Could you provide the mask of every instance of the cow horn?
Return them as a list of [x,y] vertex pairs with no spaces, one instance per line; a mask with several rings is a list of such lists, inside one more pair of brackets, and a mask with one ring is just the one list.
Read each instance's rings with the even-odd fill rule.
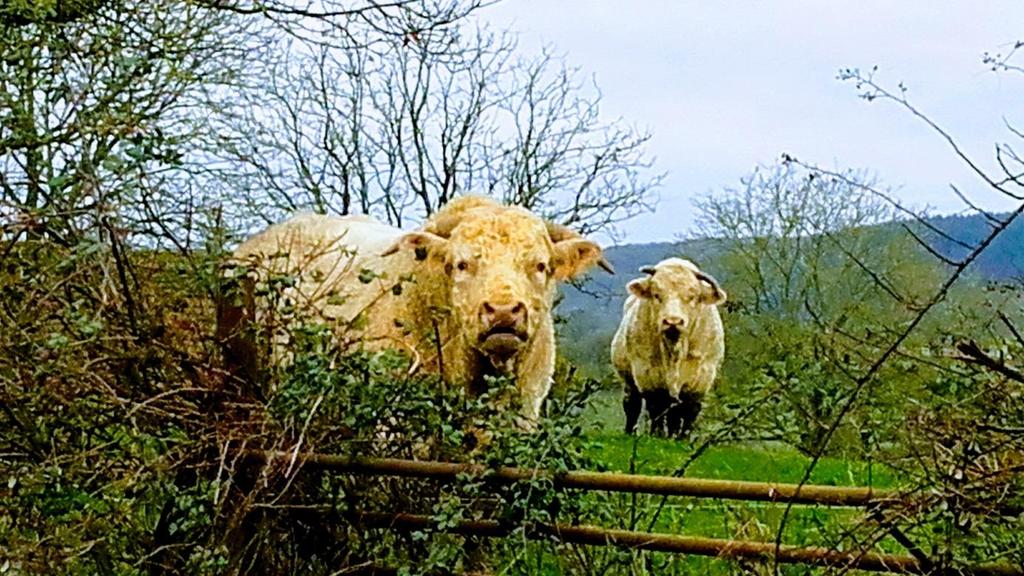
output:
[[[566,240],[581,238],[584,237],[574,230],[564,225],[555,223],[550,221],[545,221],[549,237],[553,243],[557,243]],[[600,268],[612,275],[615,275],[615,270],[609,261],[602,255],[597,264]]]
[[443,238],[450,238],[451,234],[454,229],[461,221],[462,213],[456,213],[454,214],[447,214],[439,216],[429,221],[424,227],[424,231],[432,233]]
[[580,234],[566,226],[549,221],[545,221],[548,234],[550,239],[554,244],[565,240],[583,237]]
[[695,271],[694,273],[698,280],[706,282],[711,285],[716,294],[721,294],[722,290],[719,284],[715,278],[709,274],[701,271]]
[[650,275],[654,275],[656,271],[655,266],[646,265],[641,267],[640,266],[639,272],[645,274]]

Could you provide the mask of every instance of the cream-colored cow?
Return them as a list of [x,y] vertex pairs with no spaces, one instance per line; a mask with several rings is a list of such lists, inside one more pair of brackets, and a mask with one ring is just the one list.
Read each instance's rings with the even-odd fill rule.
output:
[[691,261],[670,257],[656,265],[640,268],[645,277],[631,281],[627,286],[629,293],[624,305],[622,320],[612,342],[611,354],[614,367],[624,381],[623,406],[626,418],[625,432],[633,433],[642,408],[646,403],[652,433],[686,437],[700,412],[704,396],[712,386],[724,356],[724,332],[717,306],[725,302],[726,294],[711,276],[699,270]]
[[[365,217],[298,216],[271,227],[242,244],[234,254],[234,260],[262,270],[297,270],[301,273],[288,290],[290,299],[310,306],[336,327],[339,342],[356,341],[370,349],[395,348],[410,353],[419,369],[443,374],[448,381],[465,383],[474,393],[482,391],[487,375],[513,375],[519,391],[520,411],[527,425],[536,422],[551,385],[555,356],[552,307],[557,282],[578,276],[595,264],[609,269],[598,244],[519,207],[506,206],[486,197],[468,196],[453,200],[415,231],[404,231]],[[239,363],[250,363],[255,351],[244,339],[229,336],[254,319],[259,323],[259,306],[230,307],[223,314],[221,332]]]

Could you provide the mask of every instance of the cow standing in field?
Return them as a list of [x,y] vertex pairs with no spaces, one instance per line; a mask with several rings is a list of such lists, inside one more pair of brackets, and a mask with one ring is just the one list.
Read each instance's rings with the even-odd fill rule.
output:
[[[468,196],[451,201],[416,230],[407,232],[364,216],[339,217],[303,214],[271,227],[242,244],[232,256],[235,261],[262,272],[299,271],[287,294],[292,301],[310,306],[334,327],[340,342],[355,341],[369,349],[393,348],[409,353],[416,368],[442,374],[446,380],[467,384],[474,393],[482,390],[487,376],[506,375],[515,377],[525,426],[536,422],[551,385],[555,359],[552,307],[557,283],[578,276],[596,264],[609,269],[599,245],[562,226],[551,223],[520,207],[506,206],[486,197]],[[259,320],[259,308],[250,300],[224,310],[220,332],[237,364],[251,364],[255,349],[239,336],[241,326]]]
[[686,437],[700,412],[704,396],[713,384],[724,355],[724,332],[717,306],[725,302],[726,294],[711,276],[699,270],[692,262],[678,258],[670,258],[640,270],[646,276],[629,282],[622,320],[611,344],[612,363],[624,382],[623,406],[626,420],[625,431],[633,434],[644,403],[646,406],[652,434]]

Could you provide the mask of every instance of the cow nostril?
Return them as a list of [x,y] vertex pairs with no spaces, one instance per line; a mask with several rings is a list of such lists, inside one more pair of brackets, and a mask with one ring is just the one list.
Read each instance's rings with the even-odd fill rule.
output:
[[481,314],[482,318],[488,326],[507,327],[516,326],[525,321],[528,313],[527,308],[525,303],[521,301],[505,304],[496,304],[489,302],[482,303],[481,308]]

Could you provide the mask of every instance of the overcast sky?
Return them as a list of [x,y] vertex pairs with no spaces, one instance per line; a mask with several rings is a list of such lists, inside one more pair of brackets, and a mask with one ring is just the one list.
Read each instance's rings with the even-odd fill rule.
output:
[[686,232],[693,220],[691,197],[733,185],[758,164],[775,162],[783,152],[832,168],[870,168],[905,201],[944,213],[963,209],[947,186],[952,182],[988,208],[1007,209],[1010,203],[984,188],[953,156],[946,144],[918,120],[891,104],[860,100],[853,85],[835,79],[839,68],[879,66],[876,78],[894,87],[900,80],[908,86],[911,101],[959,139],[966,151],[991,168],[993,144],[1008,138],[1003,119],[1024,125],[1024,75],[991,72],[981,61],[983,53],[1005,51],[1024,36],[1024,1],[949,2],[945,1],[736,1],[506,0],[480,14],[484,21],[521,32],[521,49],[533,50],[550,43],[595,80],[604,94],[602,109],[607,119],[619,117],[653,132],[650,148],[659,169],[668,172],[657,211],[624,223],[625,242],[668,240]]

